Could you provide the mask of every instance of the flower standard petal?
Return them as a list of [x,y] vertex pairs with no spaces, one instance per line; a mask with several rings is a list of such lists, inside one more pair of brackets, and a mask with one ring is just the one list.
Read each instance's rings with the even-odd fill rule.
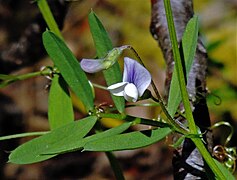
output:
[[125,86],[129,83],[125,82],[121,82],[114,84],[110,86],[107,88],[113,95],[118,96],[123,96],[124,94],[124,90]]
[[105,65],[104,63],[105,59],[82,59],[80,63],[81,67],[83,70],[84,71],[88,73],[95,73],[100,71],[104,69],[105,69]]
[[124,98],[129,102],[136,102],[138,98],[138,90],[136,86],[132,83],[130,83],[126,85],[124,89]]
[[126,57],[124,59],[124,65],[123,78],[123,82],[127,82],[131,83],[133,82],[134,66],[134,62],[136,61],[130,58]]
[[139,63],[131,58],[125,57],[124,60],[124,68],[123,81],[130,82],[128,83],[133,83],[136,87],[137,88],[139,97],[141,97],[146,89],[147,89],[151,82],[151,76],[148,70]]

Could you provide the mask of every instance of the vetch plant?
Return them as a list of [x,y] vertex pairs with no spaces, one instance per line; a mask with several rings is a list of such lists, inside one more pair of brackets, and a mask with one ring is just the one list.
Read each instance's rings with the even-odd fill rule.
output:
[[[187,80],[183,73],[189,74],[194,58],[198,35],[198,19],[195,15],[189,22],[184,33],[182,41],[183,45],[186,49],[184,53],[184,68],[181,60],[172,15],[171,7],[168,0],[164,0],[167,19],[175,62],[175,69],[172,78],[168,103],[166,106],[149,72],[136,51],[129,45],[113,48],[112,43],[105,29],[99,19],[93,11],[89,14],[89,21],[91,33],[95,44],[97,59],[82,59],[80,64],[65,43],[49,8],[46,0],[38,0],[37,3],[48,25],[49,29],[43,33],[43,44],[50,58],[51,58],[55,66],[45,68],[39,72],[16,76],[6,75],[0,75],[1,83],[0,87],[4,87],[13,82],[37,76],[50,76],[52,79],[49,96],[49,105],[48,114],[50,127],[50,131],[46,132],[33,132],[1,137],[0,140],[37,135],[42,135],[34,139],[23,144],[11,152],[9,158],[9,162],[17,164],[29,164],[43,161],[54,157],[64,153],[75,151],[101,151],[105,152],[110,162],[112,168],[117,179],[124,179],[123,174],[112,151],[137,149],[153,144],[160,141],[172,133],[178,133],[182,136],[174,147],[183,141],[184,137],[192,140],[198,149],[215,176],[207,175],[213,179],[234,179],[231,173],[220,163],[211,156],[204,145],[202,135],[194,121],[185,82]],[[96,73],[102,71],[107,85],[106,90],[110,91],[112,99],[114,103],[114,108],[101,109],[98,105],[94,103],[94,95],[86,73]],[[136,102],[141,99],[145,99],[150,98],[155,101],[155,105],[160,106],[164,114],[161,121],[158,118],[154,119],[147,119],[126,114],[125,108],[128,106],[125,100],[129,102]],[[81,101],[85,108],[86,117],[82,119],[75,121],[70,91]],[[102,118],[109,118],[121,120],[121,125],[103,131],[100,127]],[[125,49],[130,49],[136,56],[138,61],[128,57],[124,57],[124,70],[122,74],[117,60]],[[181,101],[182,101],[185,111],[184,116],[187,120],[187,126],[175,121],[174,116]],[[125,131],[137,124],[142,124],[151,126],[153,127],[142,131]],[[152,93],[147,89],[151,84]],[[144,97],[147,91],[149,96]],[[98,84],[94,87],[100,87]],[[88,133],[95,132],[94,134]],[[231,162],[233,166],[233,160]]]

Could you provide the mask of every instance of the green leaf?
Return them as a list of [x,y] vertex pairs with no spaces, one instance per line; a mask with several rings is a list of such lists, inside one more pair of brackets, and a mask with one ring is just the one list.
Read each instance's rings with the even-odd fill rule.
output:
[[[185,68],[187,76],[186,78],[188,78],[188,75],[191,69],[193,63],[196,50],[198,35],[198,17],[196,16],[194,16],[188,23],[186,27],[185,31],[183,35],[182,42],[183,52],[185,63]],[[181,98],[181,93],[179,90],[179,83],[177,75],[176,68],[174,68],[174,71],[172,77],[169,94],[168,103],[168,108],[167,106],[168,111],[173,118],[175,113],[176,112],[179,105],[181,101],[182,97]]]
[[135,149],[147,146],[155,143],[161,140],[165,137],[170,133],[172,132],[170,128],[158,128],[158,129],[142,131],[138,131],[134,132],[121,134],[104,138],[99,139],[95,141],[89,142],[84,146],[84,150],[87,151],[111,151],[126,150]]
[[93,39],[95,45],[98,58],[103,58],[108,52],[109,51],[113,49],[112,41],[111,40],[108,35],[108,34],[105,29],[103,25],[99,19],[93,11],[91,11],[88,17],[89,21],[90,29]]
[[67,88],[67,85],[62,76],[55,74],[52,80],[52,81],[49,94],[49,101],[48,116],[50,127],[51,131],[52,130],[59,127],[71,122],[74,121],[74,116],[72,103],[71,98],[69,92]]
[[[109,51],[113,49],[113,46],[111,41],[105,29],[99,19],[93,11],[89,14],[89,21],[90,29],[94,42],[95,45],[98,58],[102,58],[105,57],[108,52]],[[108,86],[122,81],[122,75],[118,62],[116,62],[112,67],[108,69],[103,71],[104,76],[107,84]],[[115,96],[111,94],[113,100],[115,104],[115,105],[119,112],[124,112],[125,105],[125,101],[123,97],[121,97]]]
[[[222,172],[225,177],[226,180],[235,180],[235,178],[227,168],[223,166],[220,162],[213,158],[213,159],[221,172]],[[217,177],[216,179],[218,179]]]
[[132,124],[132,122],[125,122],[119,126],[112,128],[103,132],[98,133],[87,137],[81,140],[75,139],[73,137],[70,139],[66,139],[68,140],[66,144],[64,141],[59,141],[58,143],[51,146],[45,150],[43,154],[56,154],[68,152],[79,150],[83,148],[85,144],[92,141],[97,141],[95,140],[101,139],[119,134],[123,132],[129,128]]
[[29,164],[38,162],[46,160],[55,156],[57,155],[53,154],[55,155],[43,155],[46,149],[47,149],[62,141],[66,144],[70,142],[68,141],[74,139],[74,142],[79,140],[83,138],[92,128],[96,122],[97,118],[93,116],[91,116],[68,124],[60,127],[51,131],[51,132],[39,137],[32,140],[20,146],[13,151],[11,153],[9,157],[9,162],[17,164]]
[[73,91],[75,93],[85,106],[88,112],[94,108],[93,97],[92,91],[87,78],[84,72],[81,68],[80,65],[75,57],[63,41],[59,38],[53,33],[49,31],[47,31],[43,33],[43,40],[44,46],[49,55],[59,70],[62,75],[64,79]]

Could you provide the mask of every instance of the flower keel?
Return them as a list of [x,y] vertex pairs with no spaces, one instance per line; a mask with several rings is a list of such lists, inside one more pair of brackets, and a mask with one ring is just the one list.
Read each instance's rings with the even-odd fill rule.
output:
[[124,89],[124,98],[129,102],[136,102],[138,99],[138,90],[136,86],[132,83],[130,83],[126,85]]

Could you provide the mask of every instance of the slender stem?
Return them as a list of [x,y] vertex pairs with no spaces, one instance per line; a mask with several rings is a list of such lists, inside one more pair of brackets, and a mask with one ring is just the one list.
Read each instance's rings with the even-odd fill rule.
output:
[[[192,114],[192,110],[190,104],[188,94],[186,87],[185,79],[182,66],[181,59],[178,47],[178,45],[175,28],[172,13],[170,2],[170,0],[164,0],[166,15],[168,26],[172,48],[174,57],[175,65],[175,69],[176,67],[179,82],[181,93],[182,98],[185,110],[186,117],[189,124],[190,134],[197,134],[197,130],[194,119]],[[210,155],[200,138],[191,138],[194,143],[205,160],[214,173],[216,174],[219,179],[225,179],[225,177],[219,169],[213,159]]]
[[91,82],[92,85],[97,88],[105,90],[109,90],[107,88],[101,85],[94,83]]
[[[125,180],[122,169],[121,168],[118,161],[114,155],[113,152],[111,152],[107,151],[106,153],[105,151],[105,154],[107,157],[109,161],[114,174],[117,180]],[[96,125],[95,129],[96,127],[96,134],[100,132],[102,132],[100,122],[97,121]]]
[[4,136],[0,137],[0,141],[5,140],[16,138],[19,138],[31,136],[38,136],[43,135],[48,133],[50,131],[46,131],[42,132],[30,132],[17,134]]
[[49,76],[53,73],[52,70],[51,70],[48,68],[44,69],[44,70],[31,73],[19,75],[16,76],[17,81],[18,80],[25,80],[33,77],[40,76]]
[[41,71],[34,72],[20,75],[11,75],[9,79],[5,80],[2,82],[1,82],[0,86],[3,87],[4,87],[12,83],[20,80],[24,80],[38,76],[49,76],[53,73],[52,72],[49,68],[47,68]]
[[139,103],[140,104],[137,103],[135,104],[129,104],[125,105],[126,108],[133,107],[140,107],[138,106],[145,107],[156,107],[161,105],[158,103],[143,103],[145,104]]
[[50,30],[56,34],[56,35],[62,39],[63,39],[63,38],[56,22],[54,18],[47,2],[47,0],[37,0],[37,4],[43,16],[43,17],[47,24]]
[[105,152],[106,155],[109,160],[111,166],[113,170],[115,176],[117,180],[125,180],[125,178],[123,174],[122,170],[116,158],[112,152]]
[[[12,80],[15,81],[20,80],[24,80],[38,76],[41,76],[42,74],[42,72],[40,71],[36,72],[30,73],[20,75],[16,75],[14,79]],[[46,75],[48,75],[47,73]]]

